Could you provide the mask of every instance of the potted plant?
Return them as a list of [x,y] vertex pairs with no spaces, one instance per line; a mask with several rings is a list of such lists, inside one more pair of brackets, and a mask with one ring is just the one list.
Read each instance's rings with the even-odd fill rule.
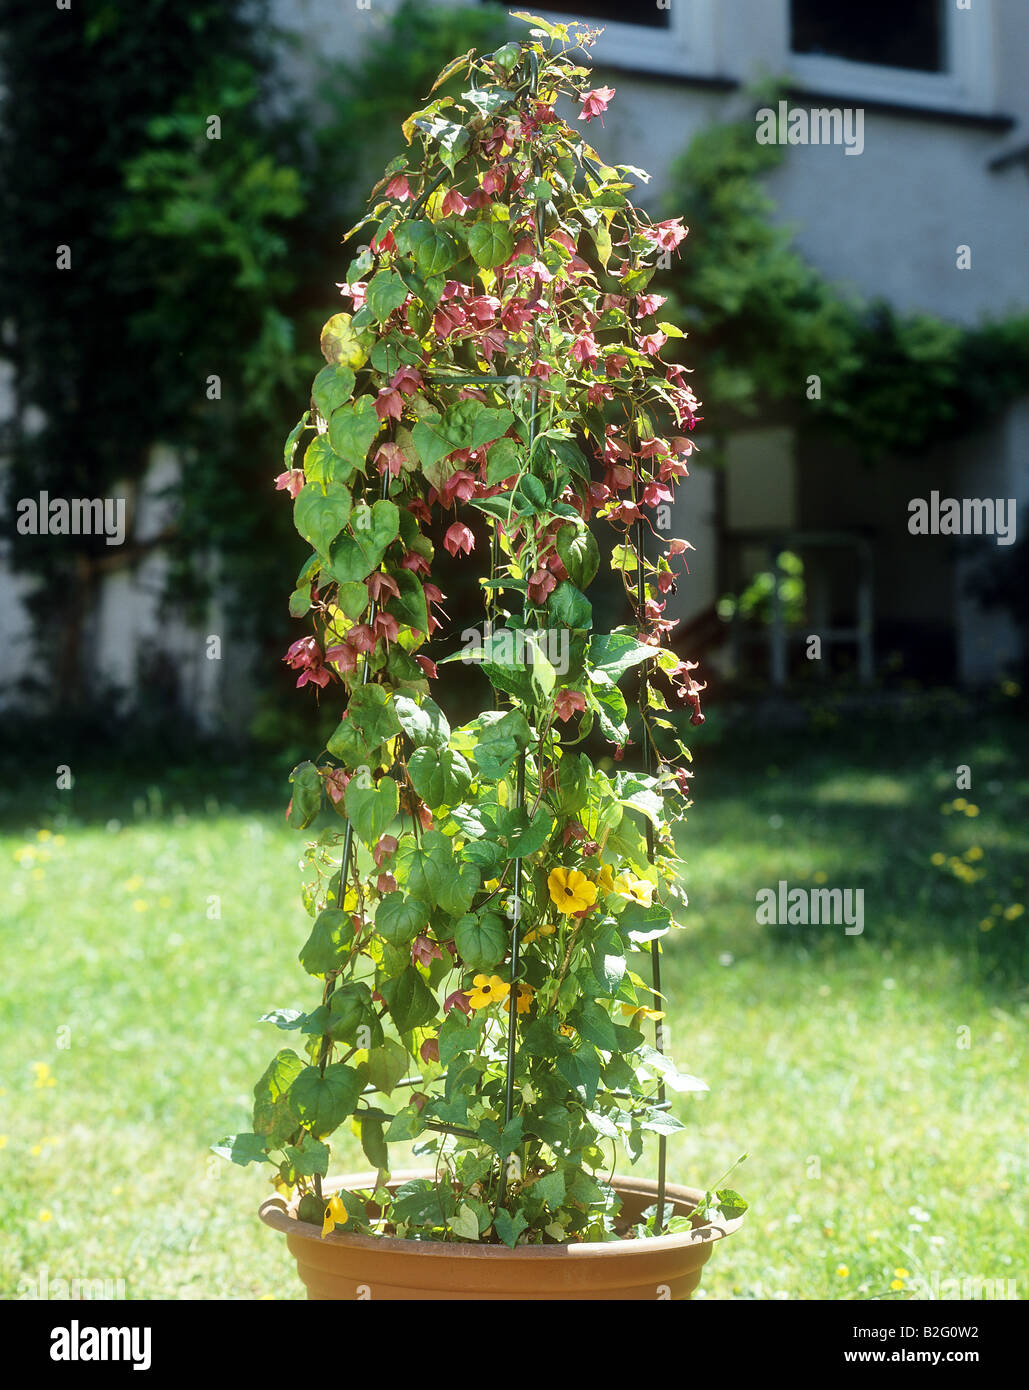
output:
[[[662,345],[682,331],[653,317],[664,301],[647,290],[656,266],[687,234],[680,221],[654,223],[627,200],[637,169],[607,165],[591,146],[589,125],[612,97],[573,56],[594,42],[594,31],[518,15],[532,24],[527,41],[453,61],[403,129],[410,152],[392,161],[371,196],[367,238],[340,287],[350,307],[327,322],[309,409],[290,435],[279,485],[292,496],[296,526],[312,548],[288,604],[313,625],[284,658],[322,698],[338,698],[343,713],[322,754],[293,770],[288,822],[304,831],[331,807],[339,817],[309,846],[305,906],[313,922],[298,959],[321,989],[312,1012],[280,1008],[265,1018],[288,1035],[255,1087],[253,1129],[216,1147],[235,1163],[271,1163],[277,1192],[260,1210],[265,1222],[285,1232],[311,1297],[689,1297],[714,1242],[738,1226],[745,1205],[733,1190],[699,1191],[666,1182],[665,1138],[680,1128],[665,1092],[707,1089],[661,1051],[660,942],[685,902],[673,832],[688,805],[688,777],[667,698],[703,719],[694,667],[665,646],[665,603],[685,541],[664,539],[674,485],[686,475],[697,403],[683,367],[661,362]],[[477,568],[484,603],[477,635],[433,643],[444,596],[433,582],[435,543]],[[607,522],[632,621],[610,633],[595,633],[588,591],[602,561],[590,522]],[[478,717],[455,728],[431,694],[439,661],[464,661],[491,694]],[[342,1127],[358,1135],[372,1173],[331,1177],[330,1137]],[[635,1163],[649,1133],[659,1136],[658,1182],[608,1176],[618,1144]],[[423,1169],[394,1171],[395,1144],[413,1145]],[[630,967],[633,953],[651,957],[651,984]],[[574,126],[554,112],[562,97],[580,108]],[[603,768],[586,753],[588,736],[599,736]],[[455,78],[460,95],[434,95]],[[620,766],[630,746],[640,767]]]

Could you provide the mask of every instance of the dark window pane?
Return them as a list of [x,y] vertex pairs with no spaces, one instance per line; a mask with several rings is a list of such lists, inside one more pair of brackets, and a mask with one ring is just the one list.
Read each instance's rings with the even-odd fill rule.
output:
[[[668,28],[670,24],[670,9],[659,9],[653,0],[594,0],[575,0],[571,3],[563,3],[559,0],[551,0],[550,4],[540,5],[540,9],[562,15],[567,15],[585,19],[595,19],[602,22],[618,22],[653,28]],[[530,3],[523,8],[530,13],[536,12]],[[670,0],[675,4],[683,4],[688,0]],[[505,10],[512,7],[505,5]]]
[[795,53],[821,55],[868,63],[932,72],[942,71],[945,66],[943,0],[852,0],[791,0],[792,48]]

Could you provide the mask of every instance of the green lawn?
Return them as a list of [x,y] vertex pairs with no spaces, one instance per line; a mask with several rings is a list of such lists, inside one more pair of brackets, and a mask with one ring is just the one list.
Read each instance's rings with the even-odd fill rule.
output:
[[[916,1277],[1017,1279],[1020,1296],[1029,1290],[1025,1134],[1026,949],[1024,796],[1027,738],[1009,715],[859,724],[824,714],[795,732],[706,730],[699,745],[694,808],[683,840],[692,910],[665,956],[673,1050],[682,1067],[707,1079],[711,1093],[677,1100],[688,1130],[670,1142],[669,1176],[701,1186],[714,1182],[745,1148],[751,1155],[732,1180],[753,1205],[741,1234],[715,1251],[702,1285],[706,1298],[909,1298]],[[16,1296],[22,1278],[122,1279],[128,1298],[294,1298],[300,1289],[282,1240],[255,1219],[265,1181],[209,1155],[207,1144],[248,1125],[250,1087],[278,1045],[278,1034],[255,1021],[268,1007],[310,1004],[310,983],[294,961],[307,922],[298,901],[300,838],[284,826],[282,810],[238,775],[231,806],[215,770],[133,780],[112,771],[83,772],[70,794],[32,776],[0,799],[4,968],[0,993],[0,1296]],[[841,927],[769,927],[754,922],[759,887],[816,885],[864,888],[864,934],[847,937]],[[972,767],[972,789],[955,791],[956,765]],[[353,1139],[347,1160],[366,1166]]]

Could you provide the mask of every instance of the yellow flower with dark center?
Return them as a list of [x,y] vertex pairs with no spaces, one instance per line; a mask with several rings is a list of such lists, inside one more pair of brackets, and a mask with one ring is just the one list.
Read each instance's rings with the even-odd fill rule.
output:
[[560,867],[552,870],[548,877],[548,886],[552,900],[559,911],[568,914],[583,912],[593,907],[597,900],[598,892],[596,885],[591,882],[584,873],[577,870]]
[[536,940],[553,935],[556,931],[556,926],[551,923],[545,923],[528,931],[521,939],[523,943],[530,943]]
[[[517,986],[517,997],[516,1006],[517,1014],[522,1014],[528,1012],[533,1002],[534,992],[533,988],[525,982],[519,982]],[[508,999],[506,1007],[510,1011],[510,999]]]
[[487,1007],[491,1004],[504,1001],[510,992],[510,986],[497,975],[487,976],[483,974],[476,974],[473,979],[473,989],[463,991],[469,999],[470,1006],[474,1011]]
[[650,882],[625,872],[619,875],[615,883],[615,889],[619,895],[628,901],[632,901],[647,907],[651,905],[655,886]]
[[330,1198],[325,1208],[321,1237],[323,1238],[333,1230],[336,1224],[345,1224],[348,1218],[345,1205],[341,1197],[337,1194]]
[[574,1038],[576,1034],[574,1027],[563,1022],[559,1027],[559,1032],[564,1036],[570,1038]]

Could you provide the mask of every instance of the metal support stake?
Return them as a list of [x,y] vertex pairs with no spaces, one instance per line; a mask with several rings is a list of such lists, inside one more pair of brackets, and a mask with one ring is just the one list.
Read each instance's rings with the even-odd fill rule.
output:
[[[642,747],[644,771],[650,776],[654,773],[654,751],[647,722],[650,661],[640,663],[639,701],[642,723]],[[636,525],[637,575],[637,600],[641,621],[645,618],[646,602],[645,572],[646,534],[643,522],[639,520]],[[666,1173],[667,1143],[665,1135],[659,1135],[657,1210],[655,1220],[655,1230],[659,1231],[663,1225],[666,1200]],[[654,990],[657,998],[661,998],[660,941],[655,937],[650,944]],[[655,854],[653,825],[648,820],[646,830],[648,861],[653,866]],[[655,1044],[658,1051],[663,1053],[662,1019],[655,1020]],[[658,1085],[658,1101],[663,1107],[666,1100],[663,1077]]]

